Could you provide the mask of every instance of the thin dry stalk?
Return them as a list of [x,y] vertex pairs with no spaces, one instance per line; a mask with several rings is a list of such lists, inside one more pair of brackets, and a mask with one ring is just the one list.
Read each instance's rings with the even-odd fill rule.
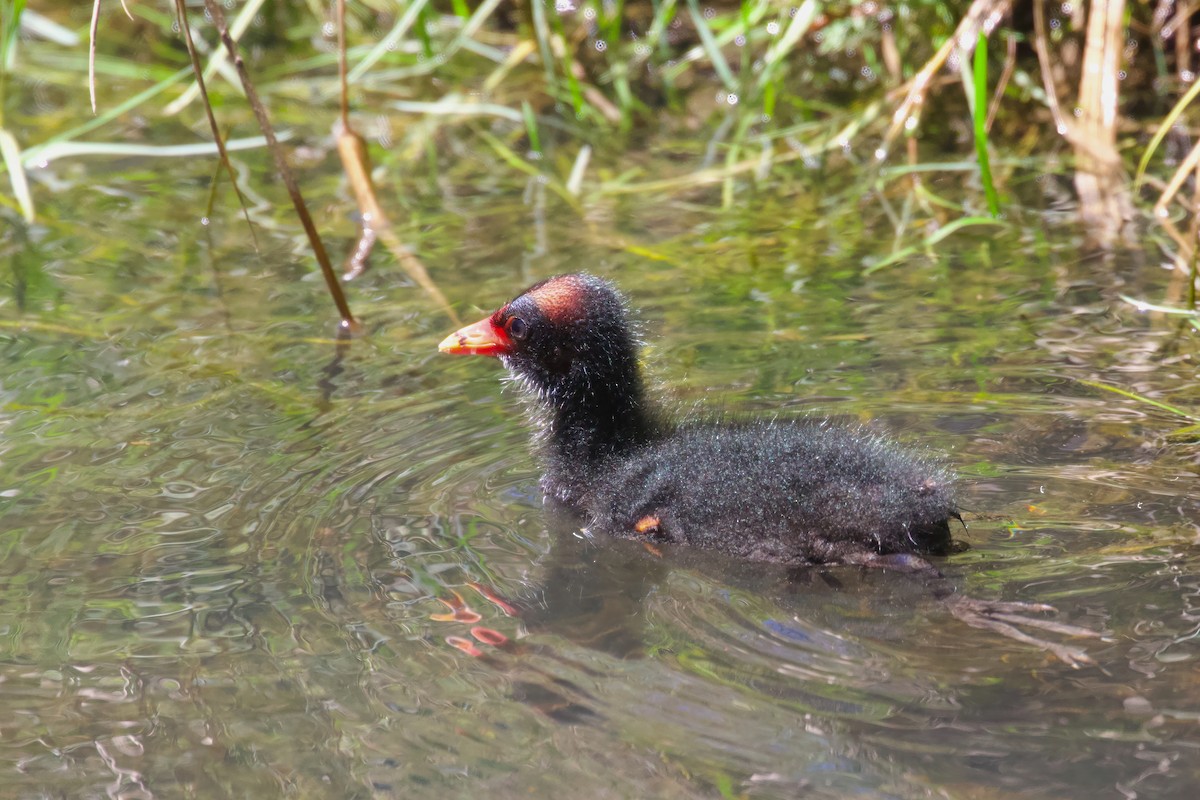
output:
[[1167,21],[1166,17],[1170,12],[1171,2],[1160,2],[1154,14],[1155,23],[1152,27],[1155,35],[1163,39],[1170,38],[1180,26],[1189,21],[1194,9],[1190,2],[1183,4],[1174,16]]
[[[1178,229],[1170,218],[1164,217],[1159,220],[1160,226],[1177,245],[1180,251],[1173,254],[1174,269],[1165,293],[1165,299],[1169,302],[1196,311],[1197,274],[1200,269],[1200,252],[1196,246],[1199,223],[1193,207],[1191,228],[1186,235]],[[1200,200],[1200,190],[1196,193]]]
[[1053,78],[1052,63],[1049,50],[1045,19],[1045,0],[1034,0],[1034,23],[1035,29],[1034,44],[1048,104],[1058,133],[1063,136],[1069,136],[1069,128],[1058,101],[1057,92]]
[[343,328],[356,332],[360,327],[351,312],[326,250],[304,201],[301,192],[275,134],[267,112],[258,95],[237,46],[230,33],[220,3],[216,0],[204,0],[205,5],[218,31],[236,71],[274,160],[277,172],[284,183],[319,264],[330,292],[341,318]]
[[233,188],[236,194],[247,225],[250,231],[255,250],[260,251],[254,227],[249,216],[249,211],[244,197],[238,184],[237,176],[229,159],[221,133],[210,102],[203,76],[203,71],[193,39],[186,11],[185,0],[175,0],[176,14],[187,48],[215,144],[218,150],[220,161],[228,173]]
[[1006,37],[1007,47],[1005,63],[997,84],[989,109],[984,129],[990,132],[997,113],[1007,85],[1015,69],[1017,46],[1017,38],[1013,34]]
[[347,51],[345,37],[345,0],[337,0],[336,7],[336,15],[338,42],[338,62],[340,93],[340,106],[341,122],[343,130],[350,130],[350,124],[348,112],[348,78]]

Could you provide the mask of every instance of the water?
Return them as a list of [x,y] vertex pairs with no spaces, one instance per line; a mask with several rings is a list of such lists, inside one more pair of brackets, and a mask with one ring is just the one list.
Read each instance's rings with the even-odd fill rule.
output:
[[[618,282],[632,295],[650,343],[646,366],[669,403],[741,414],[828,415],[875,423],[946,458],[962,473],[970,550],[940,563],[961,591],[975,597],[1054,603],[1059,620],[1105,632],[1084,645],[1097,664],[1074,671],[1032,647],[959,623],[913,578],[840,569],[790,575],[675,551],[659,559],[633,544],[594,542],[543,514],[521,409],[492,361],[438,357],[435,344],[456,326],[380,252],[350,298],[369,335],[339,349],[330,305],[283,206],[256,254],[233,211],[201,227],[209,165],[117,164],[76,168],[70,186],[42,200],[40,227],[6,226],[0,238],[9,284],[0,306],[2,464],[0,468],[0,768],[10,797],[529,797],[573,792],[580,797],[1191,797],[1199,778],[1200,512],[1196,443],[1167,437],[1184,423],[1165,411],[1082,384],[1096,380],[1196,409],[1195,338],[1170,319],[1122,305],[1118,292],[1158,302],[1179,289],[1150,252],[1082,260],[1073,227],[1027,212],[1012,230],[966,229],[940,245],[938,261],[917,257],[863,278],[863,262],[889,253],[892,231],[882,210],[847,186],[767,191],[723,215],[708,195],[627,197],[580,217],[527,187],[464,178],[451,195],[408,195],[406,232],[465,319],[483,315],[535,278],[583,265]],[[310,190],[337,252],[352,234],[331,180],[315,174]]]

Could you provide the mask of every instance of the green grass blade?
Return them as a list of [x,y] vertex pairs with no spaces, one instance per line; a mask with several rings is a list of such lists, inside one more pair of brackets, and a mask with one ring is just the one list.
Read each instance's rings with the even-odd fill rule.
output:
[[677,0],[654,0],[653,4],[655,11],[654,17],[648,30],[644,37],[644,41],[652,51],[658,50],[664,61],[668,59],[669,47],[665,33],[675,18]]
[[[719,51],[735,41],[738,36],[753,36],[755,27],[766,17],[772,5],[764,0],[758,0],[757,2],[742,4],[742,13],[736,16],[730,15],[724,18],[726,26],[720,33],[711,35],[711,41]],[[679,78],[695,63],[710,57],[709,48],[702,41],[677,57],[672,57],[664,52],[664,58],[668,61],[674,61],[674,65],[664,67],[661,74],[664,80],[669,83]]]
[[416,34],[422,48],[422,52],[425,58],[434,58],[434,50],[432,38],[429,32],[430,20],[430,9],[427,5],[418,16],[416,24]]
[[988,135],[986,126],[987,114],[987,81],[988,65],[987,36],[980,31],[974,54],[974,106],[973,110],[975,142],[981,180],[983,184],[989,213],[994,217],[1000,216],[999,199],[993,181],[988,152]]
[[523,114],[508,106],[491,103],[480,103],[463,100],[460,95],[451,94],[433,102],[398,100],[391,103],[391,107],[402,112],[427,115],[472,117],[493,116],[520,124],[526,122]]
[[[465,48],[467,44],[499,6],[502,0],[485,0],[478,7],[472,15],[465,23],[457,35],[439,53],[442,62],[446,61],[460,49]],[[437,62],[432,60],[427,70],[432,70]],[[504,53],[498,51],[495,55],[502,61]]]
[[1168,438],[1174,439],[1193,440],[1200,436],[1200,424],[1193,424],[1175,430],[1167,434]]
[[522,101],[522,108],[523,118],[529,140],[531,152],[541,154],[542,150],[538,128],[536,119],[531,106],[528,101]]
[[20,20],[25,7],[25,0],[0,0],[0,126],[4,125],[6,98],[6,87],[9,73],[14,69],[17,45],[19,40]]
[[[879,175],[890,180],[913,174],[944,172],[960,172],[973,171],[978,168],[975,162],[969,160],[948,162],[922,162],[885,167],[879,170]],[[1010,166],[1024,168],[1035,168],[1039,165],[1044,165],[1046,160],[1037,158],[1004,158],[997,162]]]
[[583,97],[582,88],[574,73],[572,48],[566,45],[569,39],[565,31],[561,15],[553,14],[550,18],[551,24],[555,33],[564,44],[561,48],[562,56],[562,74],[566,81],[576,119],[581,121],[584,117],[586,105]]
[[531,2],[533,30],[546,79],[548,93],[552,96],[556,95],[557,80],[555,74],[553,53],[550,41],[551,31],[546,19],[546,14],[543,2]]
[[25,0],[11,0],[13,1],[0,4],[0,72],[6,72],[12,69],[15,62],[15,53],[20,25],[20,19],[25,6]]
[[1080,379],[1076,381],[1087,386],[1112,393],[1171,413],[1193,422],[1200,422],[1200,416],[1195,415],[1178,408],[1127,390],[1093,381]]

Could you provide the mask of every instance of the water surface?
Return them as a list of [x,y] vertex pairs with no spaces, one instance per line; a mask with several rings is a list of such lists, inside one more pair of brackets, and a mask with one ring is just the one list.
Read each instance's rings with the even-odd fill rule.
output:
[[[1193,797],[1200,711],[1200,508],[1196,443],[1167,438],[1182,422],[1163,411],[1086,385],[1094,380],[1198,408],[1194,334],[1119,301],[1121,292],[1157,302],[1179,290],[1149,251],[1082,259],[1076,230],[1028,197],[1008,228],[968,229],[923,255],[864,277],[863,264],[890,253],[893,232],[880,205],[826,178],[768,189],[721,213],[712,195],[627,197],[583,219],[529,187],[479,179],[405,197],[408,236],[464,319],[485,314],[533,279],[583,266],[620,283],[632,297],[650,343],[646,364],[666,402],[736,415],[829,416],[870,423],[946,458],[961,474],[970,549],[939,564],[964,594],[1055,604],[1059,620],[1105,632],[1084,644],[1097,665],[1074,670],[1032,647],[959,623],[913,578],[840,569],[795,575],[587,538],[543,512],[521,407],[493,361],[438,357],[435,345],[455,324],[382,253],[350,295],[369,333],[345,347],[332,343],[332,308],[282,206],[256,254],[234,211],[201,226],[211,164],[90,164],[44,203],[39,226],[7,225],[0,239],[8,286],[0,305],[1,394],[0,537],[0,767],[12,797],[531,797],[572,792],[581,797]],[[334,180],[315,172],[310,191],[336,251],[354,235]]]

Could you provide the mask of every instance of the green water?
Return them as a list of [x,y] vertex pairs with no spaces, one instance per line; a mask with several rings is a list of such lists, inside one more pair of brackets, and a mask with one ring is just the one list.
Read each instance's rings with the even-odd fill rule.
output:
[[[1182,422],[1167,412],[1083,384],[1095,380],[1200,409],[1194,334],[1121,302],[1119,293],[1162,302],[1180,291],[1152,246],[1093,259],[1079,251],[1079,231],[1032,179],[1005,228],[967,228],[937,248],[864,277],[863,265],[891,253],[895,232],[881,203],[859,188],[870,175],[805,176],[742,194],[733,211],[719,211],[719,187],[664,195],[630,195],[576,212],[539,187],[464,166],[433,180],[394,177],[382,197],[464,321],[483,315],[537,277],[584,267],[618,282],[631,296],[648,339],[647,368],[666,402],[742,414],[838,416],[876,424],[945,458],[960,471],[971,549],[939,563],[962,591],[978,598],[1053,602],[1060,620],[1106,633],[1084,645],[1097,664],[1074,671],[1035,648],[959,623],[913,578],[840,569],[790,576],[583,539],[544,517],[521,408],[493,361],[438,357],[436,343],[456,325],[382,251],[349,293],[367,335],[337,346],[331,305],[284,204],[256,213],[262,252],[255,252],[229,197],[211,225],[201,225],[212,164],[132,160],[52,164],[39,192],[40,224],[0,227],[0,447],[0,772],[9,797],[609,797],[1192,797],[1199,774],[1200,527],[1196,444],[1166,438]],[[328,162],[307,171],[309,197],[336,253],[351,244],[350,212]],[[253,174],[265,174],[265,156],[246,155]]]

